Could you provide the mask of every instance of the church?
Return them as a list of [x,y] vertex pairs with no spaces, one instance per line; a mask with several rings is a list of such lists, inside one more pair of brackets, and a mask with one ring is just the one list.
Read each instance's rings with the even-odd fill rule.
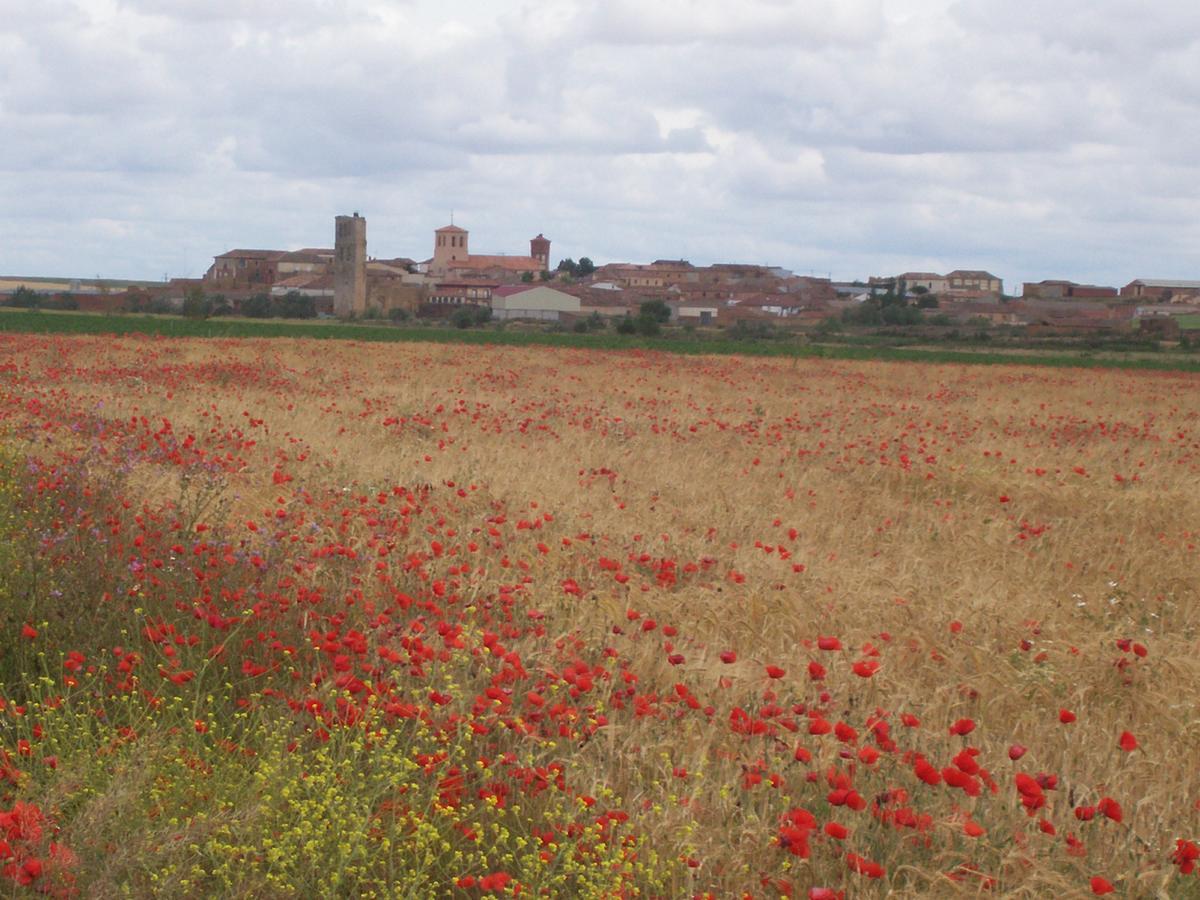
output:
[[469,250],[469,231],[453,224],[435,230],[434,250],[433,257],[424,264],[429,275],[440,278],[486,277],[504,281],[518,279],[527,274],[535,276],[549,269],[550,241],[540,233],[530,241],[529,256],[490,255],[472,255]]

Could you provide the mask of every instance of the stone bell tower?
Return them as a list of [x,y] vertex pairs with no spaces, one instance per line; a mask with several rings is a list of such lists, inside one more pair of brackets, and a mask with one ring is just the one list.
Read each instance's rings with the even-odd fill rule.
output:
[[366,220],[356,212],[351,216],[337,216],[335,220],[335,251],[333,264],[334,306],[335,313],[340,319],[363,315],[366,310]]

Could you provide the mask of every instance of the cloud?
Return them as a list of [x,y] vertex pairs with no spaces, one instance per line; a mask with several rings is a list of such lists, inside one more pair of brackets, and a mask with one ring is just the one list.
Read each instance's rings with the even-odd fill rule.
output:
[[1131,0],[1067,0],[1049,7],[1026,0],[750,0],[736,9],[715,0],[519,0],[513,3],[358,0],[45,0],[36,4],[0,0],[0,178],[8,214],[0,224],[0,271],[129,275],[203,271],[212,255],[235,245],[298,246],[326,243],[332,214],[359,207],[370,218],[373,253],[427,256],[429,233],[455,209],[486,249],[519,252],[528,236],[544,230],[564,255],[642,260],[668,256],[763,261],[851,277],[895,269],[988,266],[1009,278],[1063,276],[1087,280],[1127,280],[1138,275],[1194,276],[1200,128],[1200,9],[1180,3],[1157,3],[1152,15]]

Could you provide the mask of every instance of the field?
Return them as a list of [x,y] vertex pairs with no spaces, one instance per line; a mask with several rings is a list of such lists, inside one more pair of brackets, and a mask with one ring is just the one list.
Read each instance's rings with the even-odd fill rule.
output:
[[6,889],[64,896],[320,896],[805,897],[1052,896],[1200,897],[1200,409],[1197,373],[670,354],[656,352],[319,340],[3,334],[0,338],[0,863]]

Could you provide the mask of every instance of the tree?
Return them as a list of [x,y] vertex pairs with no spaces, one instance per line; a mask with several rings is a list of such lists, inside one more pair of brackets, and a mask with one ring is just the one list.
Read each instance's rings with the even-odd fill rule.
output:
[[315,299],[296,290],[289,290],[277,303],[278,314],[285,318],[297,318],[304,319],[315,318],[317,314]]
[[936,296],[926,293],[919,296],[917,303],[917,308],[922,309],[934,309],[939,307],[939,302]]
[[258,293],[243,301],[241,311],[244,316],[254,318],[267,318],[273,315],[271,299],[267,293]]
[[10,296],[8,305],[20,308],[33,309],[38,308],[40,301],[39,297],[35,291],[21,284]]
[[662,299],[653,299],[641,303],[639,309],[639,316],[651,318],[657,323],[664,324],[670,321],[671,315],[670,307]]
[[586,257],[581,257],[579,261],[576,265],[574,273],[575,277],[583,278],[588,276],[595,272],[596,267],[590,258]]
[[661,331],[660,320],[653,316],[642,313],[637,316],[635,321],[636,331],[643,336],[650,337],[659,335]]
[[205,295],[203,287],[199,285],[193,285],[186,290],[182,306],[182,313],[184,317],[191,319],[206,319],[211,313],[211,304]]
[[626,335],[635,334],[638,330],[637,325],[631,316],[627,315],[618,322],[616,330],[619,334]]
[[555,273],[548,270],[542,270],[540,273],[540,280],[545,282],[546,281],[550,281],[554,279]]
[[521,280],[524,283],[532,283],[534,279],[534,276],[532,272],[527,271],[522,273]]
[[575,277],[577,270],[577,263],[571,258],[565,258],[559,262],[556,271],[564,274],[570,277]]

